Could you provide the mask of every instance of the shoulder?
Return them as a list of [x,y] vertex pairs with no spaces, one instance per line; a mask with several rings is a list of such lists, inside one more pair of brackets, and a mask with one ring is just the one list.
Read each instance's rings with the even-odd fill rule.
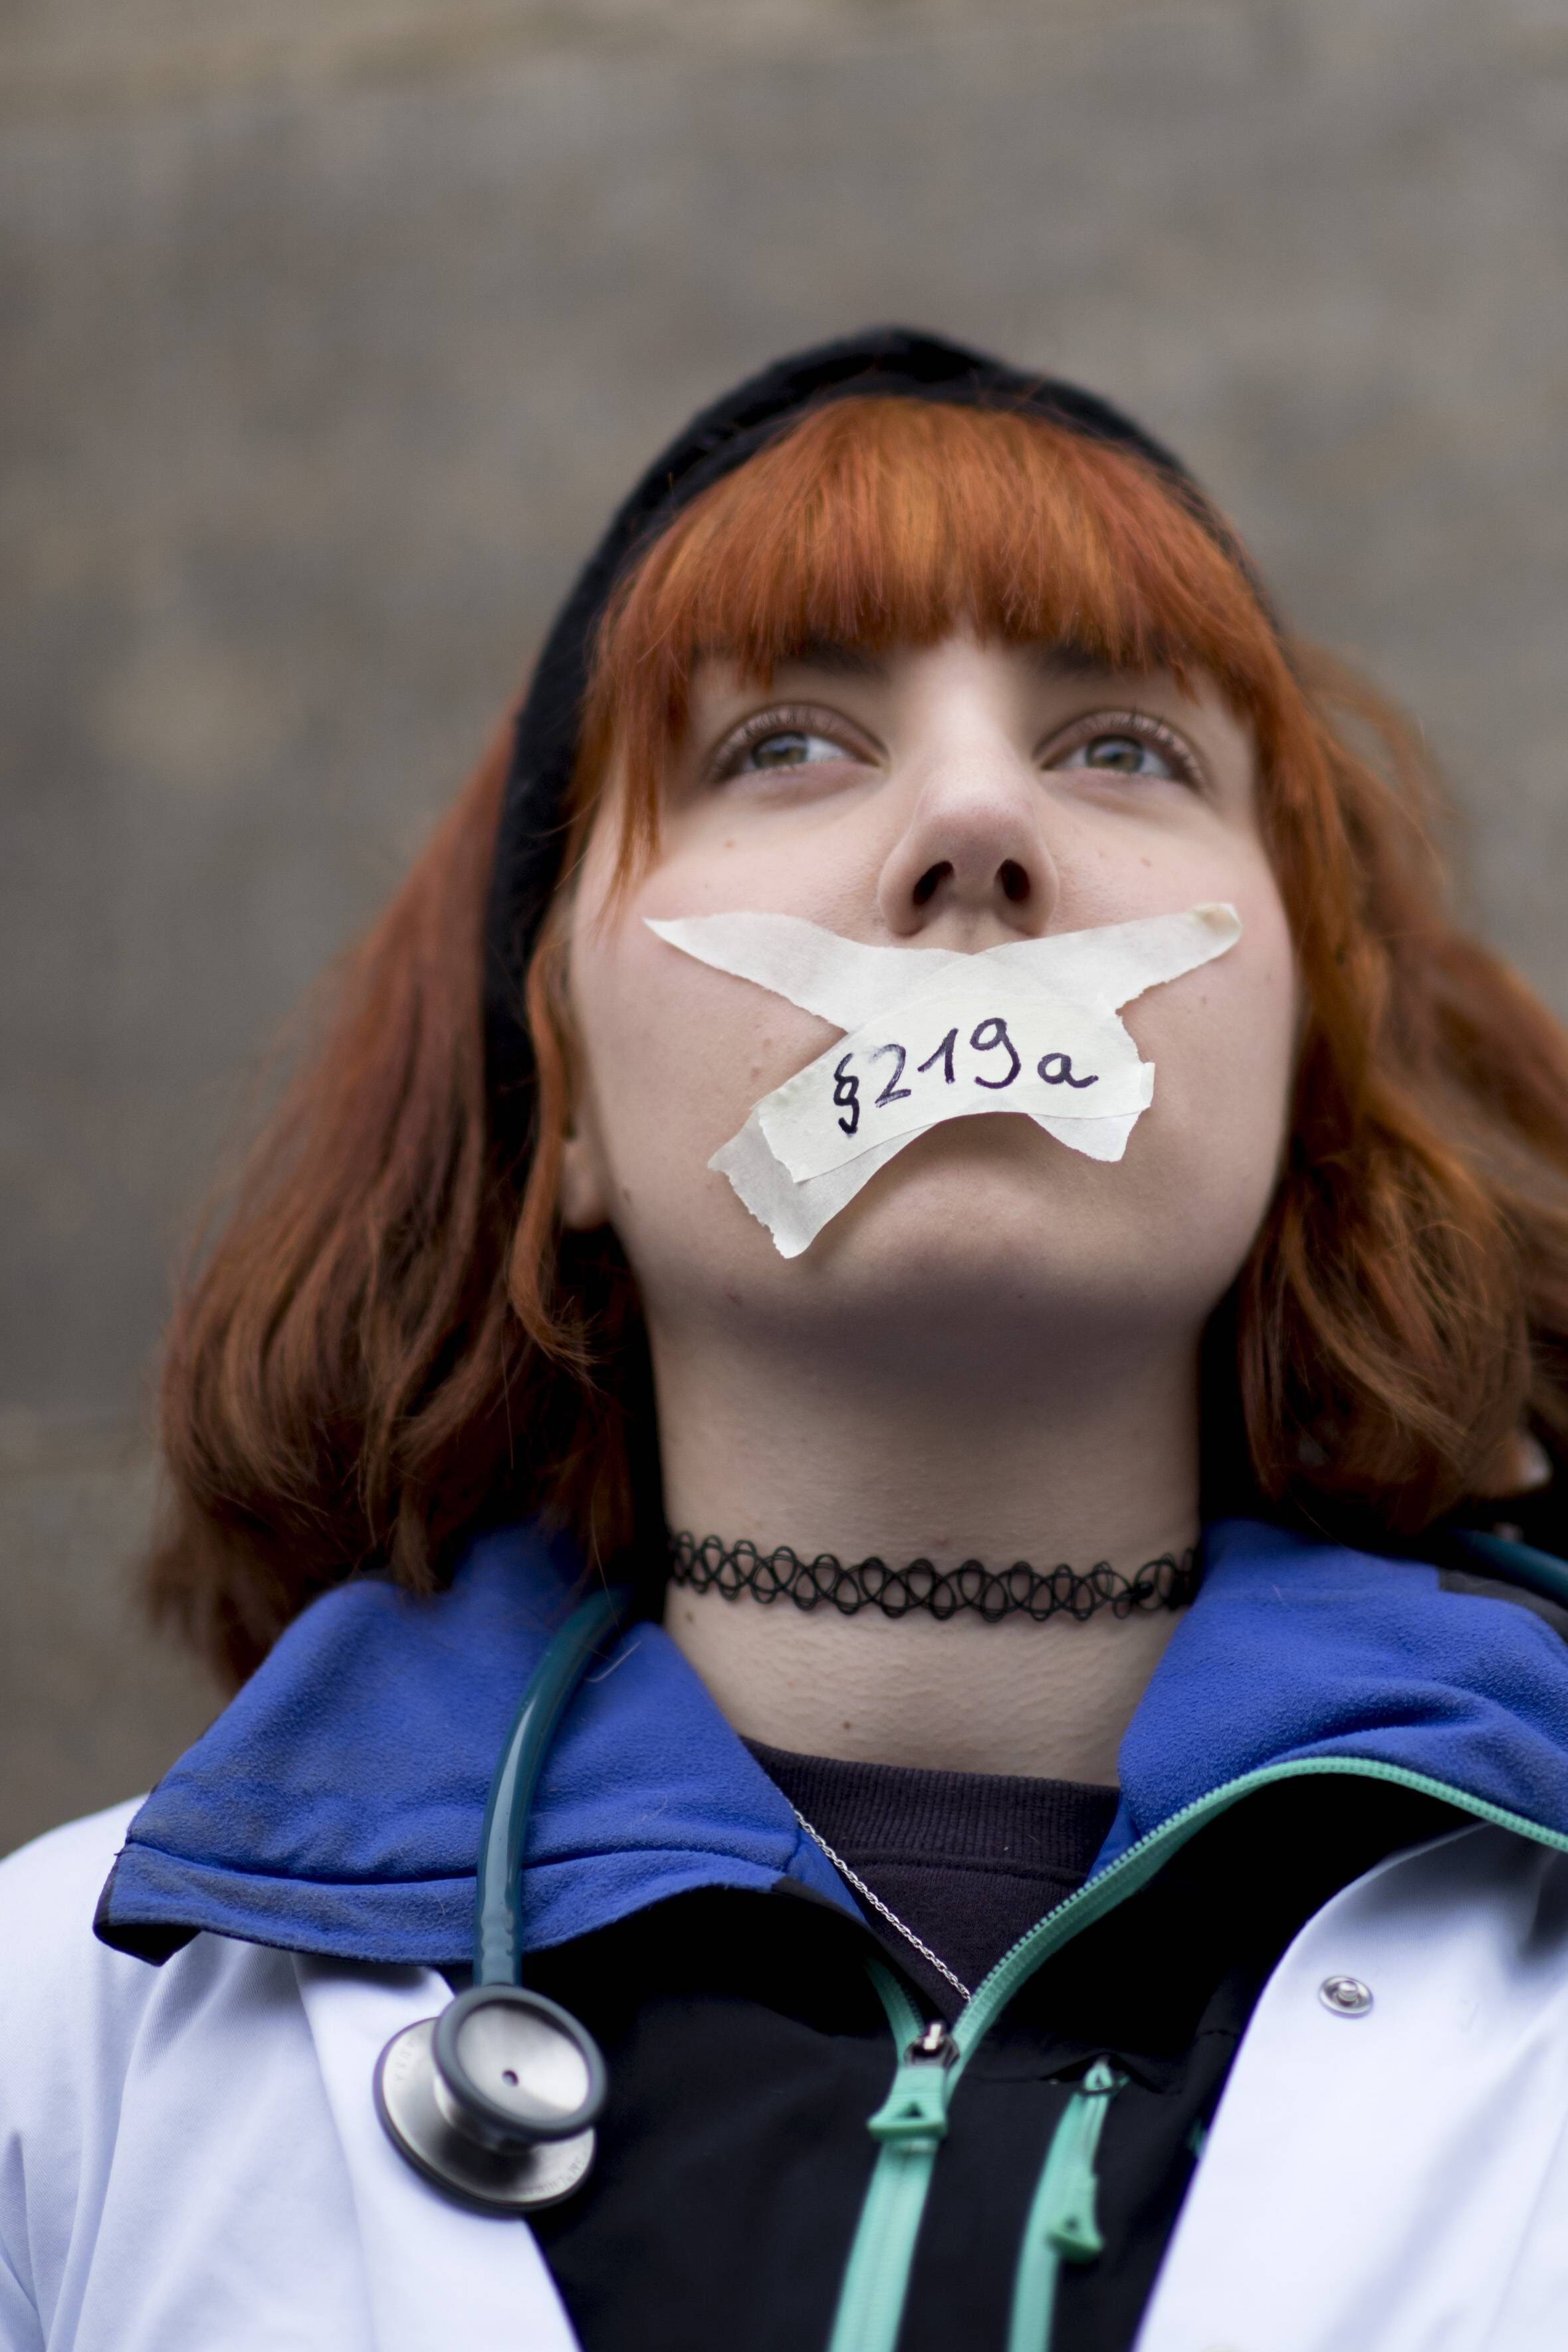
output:
[[119,2082],[151,1989],[152,1970],[101,1946],[92,1929],[97,1899],[137,1806],[130,1801],[49,1832],[0,1862],[0,2336],[24,2344],[37,2341],[63,2271],[82,2197],[84,2166],[111,2082]]
[[[287,2205],[297,2231],[319,2210],[352,2243],[291,1955],[200,1934],[161,1967],[107,1947],[93,1932],[98,1900],[137,1807],[127,1803],[49,1833],[0,1864],[0,2343],[104,2346],[132,2341],[180,2347],[259,2341],[225,2304],[229,2273],[246,2271],[246,2293],[265,2305],[271,2289],[265,2248],[243,2242],[251,2209],[265,2219]],[[197,2213],[220,2262],[196,2261],[181,2236]],[[214,2102],[213,2084],[246,2083],[244,2100]],[[289,2148],[288,2181],[276,2179],[277,2150]],[[301,2330],[300,2343],[333,2340]]]
[[61,2192],[73,2158],[94,2136],[93,2117],[116,2100],[152,2011],[164,1994],[161,1970],[106,1947],[93,1932],[98,1900],[136,1810],[132,1801],[64,1826],[33,1842],[0,1863],[0,2080],[5,2085],[3,2127],[27,2172],[47,2162]]
[[135,1797],[46,1832],[0,1860],[0,1910],[9,1916],[15,1906],[57,1890],[67,1891],[80,1885],[100,1885],[123,1843],[126,1831],[144,1800]]
[[94,1931],[99,1901],[141,1801],[132,1800],[47,1833],[0,1862],[0,2072],[12,2089],[11,2114],[26,2105],[23,2088],[57,2116],[82,2095],[102,2095],[129,2067],[141,2037],[163,2033],[182,2011],[218,2001],[221,2009],[275,1995],[273,1978],[294,1975],[291,1956],[269,1948],[198,1934],[161,1965],[109,1947]]
[[98,1902],[138,1806],[133,1801],[50,1832],[0,1864],[0,2126],[29,2169],[45,2162],[61,2190],[75,2157],[102,2139],[98,2122],[119,2110],[128,2082],[174,2039],[189,2040],[189,2020],[201,2013],[204,2045],[221,2024],[276,1990],[267,1980],[293,1968],[287,1955],[199,1935],[162,1967],[110,1948],[94,1932]]
[[30,1993],[57,1993],[68,1979],[71,1999],[79,2000],[87,1978],[104,1973],[133,1984],[147,1970],[100,1945],[94,1933],[94,1917],[99,1895],[141,1801],[136,1798],[49,1832],[0,1861],[0,2029]]

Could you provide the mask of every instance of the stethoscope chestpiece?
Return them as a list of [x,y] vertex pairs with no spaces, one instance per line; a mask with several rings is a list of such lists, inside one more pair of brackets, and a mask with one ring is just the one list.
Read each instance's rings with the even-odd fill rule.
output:
[[417,2170],[447,2194],[482,2210],[508,2215],[540,2209],[571,2195],[594,2160],[594,2123],[605,2101],[606,2077],[602,2057],[587,2030],[559,2005],[539,1994],[511,1984],[477,1985],[455,1998],[438,2018],[423,2020],[395,2035],[382,2053],[375,2075],[375,2105],[390,2137]]

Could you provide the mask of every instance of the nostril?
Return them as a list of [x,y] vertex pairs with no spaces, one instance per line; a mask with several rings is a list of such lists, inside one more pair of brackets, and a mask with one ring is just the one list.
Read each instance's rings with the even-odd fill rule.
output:
[[914,887],[914,902],[918,907],[923,907],[929,902],[942,881],[952,876],[953,868],[950,862],[943,861],[931,866],[919,878]]
[[1010,859],[1004,862],[998,871],[998,877],[1004,895],[1009,902],[1020,903],[1029,898],[1031,887],[1028,873],[1018,862]]

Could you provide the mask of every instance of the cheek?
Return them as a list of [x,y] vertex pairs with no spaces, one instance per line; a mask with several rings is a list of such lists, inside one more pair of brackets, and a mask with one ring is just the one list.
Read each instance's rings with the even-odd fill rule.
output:
[[1244,936],[1227,956],[1128,1010],[1127,1024],[1155,1071],[1154,1103],[1134,1134],[1127,1156],[1159,1198],[1162,1219],[1218,1260],[1243,1259],[1274,1190],[1288,1126],[1292,1092],[1299,1001],[1292,950],[1282,910],[1270,891],[1242,903]]
[[660,1234],[710,1216],[716,1198],[731,1199],[727,1181],[707,1170],[707,1160],[742,1125],[758,1098],[825,1048],[838,1032],[787,1002],[695,961],[649,933],[634,906],[611,928],[586,930],[573,945],[570,984],[574,1023],[583,1064],[580,1121],[600,1158],[611,1213],[623,1245],[639,1271]]

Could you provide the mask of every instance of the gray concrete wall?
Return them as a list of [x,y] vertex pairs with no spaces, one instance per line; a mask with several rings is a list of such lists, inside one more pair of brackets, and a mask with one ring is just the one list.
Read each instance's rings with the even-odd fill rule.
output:
[[371,910],[505,705],[574,562],[634,467],[705,394],[784,346],[880,317],[925,320],[1108,390],[1184,450],[1236,515],[1285,604],[1422,712],[1469,814],[1478,918],[1568,1010],[1561,894],[1568,840],[1564,404],[1568,397],[1568,0],[15,0],[0,28],[0,299],[5,331],[0,919],[5,1080],[0,1216],[0,1844],[144,1783],[205,1718],[205,1686],[130,1631],[123,1580],[146,1521],[145,1375],[178,1243],[261,1045],[309,977]]

